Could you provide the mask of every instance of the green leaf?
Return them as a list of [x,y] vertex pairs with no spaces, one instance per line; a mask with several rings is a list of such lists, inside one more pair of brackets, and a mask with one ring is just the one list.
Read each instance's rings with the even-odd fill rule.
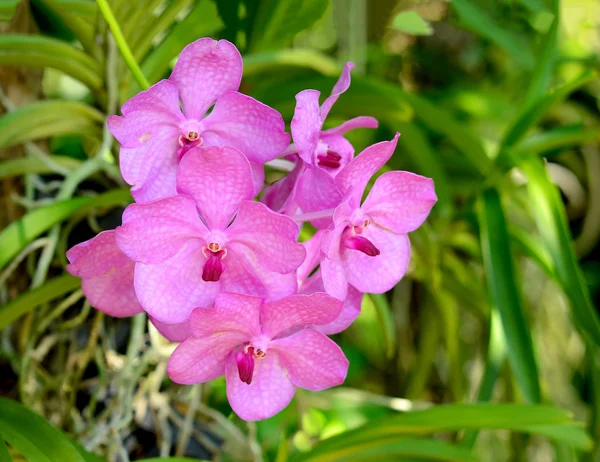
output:
[[392,22],[392,28],[411,35],[433,35],[433,30],[430,24],[425,20],[415,11],[406,11],[398,14]]
[[[424,410],[405,413],[370,421],[362,427],[322,441],[315,446],[314,451],[319,454],[343,448],[349,445],[374,441],[384,438],[418,436],[465,429],[505,429],[514,431],[545,435],[557,441],[564,441],[579,449],[590,449],[591,441],[582,426],[573,421],[569,412],[549,406],[539,405],[477,403],[477,404],[455,404],[438,406]],[[549,432],[547,428],[557,428],[557,432]],[[569,429],[563,435],[558,429]]]
[[[20,157],[0,162],[0,179],[17,176],[29,173],[40,174],[45,174],[52,173],[52,170],[38,158],[34,157]],[[52,162],[62,167],[69,169],[73,169],[80,165],[81,161],[69,157],[57,155],[50,155],[49,158]],[[0,125],[2,123],[0,119]]]
[[367,296],[371,298],[374,306],[383,341],[388,359],[393,358],[397,348],[396,331],[390,307],[385,294],[368,294]]
[[77,217],[83,216],[95,208],[104,208],[122,204],[124,205],[132,201],[130,191],[126,188],[110,190],[95,197],[80,197],[56,202],[33,210],[20,219],[13,222],[0,232],[0,268],[2,268],[30,242],[45,231],[49,229],[54,225],[72,216]]
[[74,36],[82,45],[87,52],[93,55],[99,47],[94,38],[93,21],[86,20],[85,18],[70,11],[62,5],[57,0],[33,0],[33,2],[51,22],[58,22],[63,24],[65,28],[72,32]]
[[433,131],[446,136],[448,139],[479,173],[486,174],[491,170],[492,163],[485,150],[480,139],[467,129],[464,124],[455,119],[449,112],[436,106],[436,105],[417,95],[412,93],[404,93],[405,99],[412,105],[416,117],[420,120],[429,128]]
[[0,22],[5,23],[10,21],[13,15],[19,0],[0,0]]
[[60,8],[66,11],[73,16],[81,17],[85,22],[91,24],[96,22],[98,10],[95,2],[87,0],[53,0],[54,3]]
[[506,132],[499,149],[499,160],[506,155],[506,149],[514,146],[522,139],[529,129],[533,127],[548,110],[554,105],[565,98],[571,93],[580,87],[597,78],[597,73],[590,71],[586,71],[576,79],[556,88],[548,93],[543,95],[525,109],[509,127]]
[[0,397],[0,431],[7,442],[17,450],[27,459],[33,462],[86,462],[83,458],[65,435],[49,423],[45,419],[16,402]]
[[[169,70],[171,61],[177,56],[185,46],[199,38],[207,36],[212,36],[223,28],[223,23],[218,15],[214,2],[207,0],[200,0],[186,17],[180,22],[174,25],[166,37],[156,48],[152,50],[144,60],[141,66],[143,72],[151,83],[160,79]],[[247,67],[247,61],[245,57],[243,66]]]
[[80,81],[92,89],[100,89],[102,85],[102,75],[99,64],[82,51],[74,46],[60,40],[37,35],[25,35],[12,34],[0,36],[0,65],[34,67],[51,67],[61,71]]
[[310,49],[303,49],[295,48],[290,49],[268,52],[255,53],[244,56],[244,77],[250,76],[264,72],[268,72],[283,67],[294,67],[311,69],[327,76],[338,76],[342,69],[335,60],[326,55]]
[[1,307],[0,308],[0,331],[28,312],[32,311],[39,306],[72,291],[80,286],[81,280],[69,274],[63,274],[63,275],[53,278],[37,288],[28,291]]
[[164,11],[158,16],[147,22],[146,26],[136,34],[137,38],[132,47],[132,51],[135,58],[138,62],[143,59],[151,48],[154,39],[173,24],[177,16],[185,9],[190,6],[192,0],[179,0],[179,1],[168,3]]
[[399,439],[394,437],[372,441],[367,441],[355,444],[350,444],[342,448],[338,448],[328,451],[315,450],[293,459],[294,461],[313,462],[332,462],[386,460],[405,460],[406,458],[429,461],[468,462],[476,460],[467,448],[462,447],[434,439]]
[[479,220],[481,228],[481,241],[483,262],[488,286],[493,304],[498,311],[502,322],[509,362],[520,389],[528,402],[537,403],[541,401],[541,397],[537,366],[530,331],[523,310],[520,293],[515,279],[514,266],[511,249],[509,244],[510,240],[499,194],[496,189],[486,189],[480,197],[480,207]]
[[155,458],[141,459],[140,462],[209,462],[209,461],[197,459],[196,458],[178,457],[158,457],[160,458]]
[[5,442],[1,434],[0,435],[0,462],[12,462],[12,459],[9,452]]
[[600,126],[583,126],[579,124],[561,127],[532,135],[522,141],[513,149],[513,153],[519,155],[528,153],[533,154],[542,154],[548,151],[561,149],[566,147],[575,146],[583,143],[600,140]]
[[3,115],[0,119],[0,150],[31,140],[67,134],[74,134],[95,136],[99,137],[101,133],[101,125],[104,121],[104,116],[99,111],[84,103],[55,100],[34,103],[21,107],[10,113]]
[[552,259],[557,278],[570,302],[572,316],[577,327],[596,345],[600,345],[600,320],[592,301],[574,252],[563,204],[558,191],[550,179],[542,160],[532,157],[527,157],[519,159],[519,164],[526,175],[528,180],[528,190],[532,212],[535,218],[540,236]]
[[459,17],[462,25],[476,34],[486,38],[505,50],[514,59],[526,67],[532,68],[534,63],[534,57],[527,43],[523,42],[519,37],[513,34],[501,25],[497,24],[495,20],[488,15],[488,12],[471,0],[454,0],[450,3]]
[[559,0],[552,0],[552,10],[553,18],[552,23],[548,31],[544,37],[538,53],[539,57],[537,60],[524,102],[524,106],[528,106],[541,97],[549,85],[553,73],[557,44],[558,29],[560,20]]
[[261,0],[253,27],[253,33],[249,48],[254,52],[280,49],[288,45],[297,34],[312,27],[316,21],[323,17],[329,6],[329,0],[305,0],[301,2],[293,0],[282,0],[275,2],[268,0]]
[[20,219],[9,224],[5,229],[0,232],[0,248],[2,251],[0,254],[0,268],[2,268],[30,242],[49,228],[75,213],[85,204],[89,202],[92,198],[84,197],[71,199],[57,202],[41,207],[30,212]]

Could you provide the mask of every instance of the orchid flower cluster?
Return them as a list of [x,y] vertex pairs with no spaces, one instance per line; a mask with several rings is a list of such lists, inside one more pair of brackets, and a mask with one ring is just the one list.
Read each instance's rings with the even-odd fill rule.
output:
[[[363,292],[382,293],[391,289],[405,274],[411,252],[407,234],[422,225],[436,201],[433,180],[407,172],[389,171],[378,177],[363,202],[363,195],[372,176],[381,169],[394,152],[398,138],[374,144],[355,157],[353,147],[344,135],[353,128],[377,128],[377,121],[370,117],[358,117],[324,131],[324,121],[339,96],[349,88],[352,63],[347,63],[330,96],[320,106],[316,89],[299,92],[291,127],[292,142],[279,112],[238,91],[242,75],[242,57],[229,41],[203,38],[184,48],[170,77],[133,97],[122,106],[122,116],[110,116],[107,126],[120,144],[120,168],[135,201],[124,210],[122,224],[68,250],[68,272],[81,278],[83,292],[94,307],[114,317],[126,317],[145,311],[158,331],[169,340],[180,343],[168,361],[167,372],[175,383],[194,384],[225,376],[227,395],[233,410],[244,420],[260,420],[275,415],[289,404],[297,387],[317,391],[342,384],[349,364],[341,349],[327,336],[345,330],[359,314]],[[288,166],[286,176],[263,189],[265,164]],[[308,220],[318,230],[310,240],[299,243],[299,227]]]

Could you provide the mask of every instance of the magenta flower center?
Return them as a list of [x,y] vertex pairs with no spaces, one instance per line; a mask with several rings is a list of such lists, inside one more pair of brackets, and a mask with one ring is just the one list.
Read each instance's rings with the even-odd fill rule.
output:
[[203,248],[203,253],[207,259],[203,267],[202,279],[207,282],[218,282],[225,268],[222,260],[226,257],[227,251],[217,243],[211,242],[208,246]]
[[255,349],[251,346],[247,345],[236,353],[235,358],[238,369],[239,376],[241,381],[249,385],[252,381],[254,369],[254,359],[263,359],[267,354],[260,349]]
[[195,147],[199,146],[203,144],[203,140],[196,131],[191,131],[184,135],[180,135],[178,142],[179,142],[180,147],[177,153],[179,160],[191,149]]
[[336,152],[330,149],[328,145],[322,141],[319,141],[315,152],[316,156],[316,161],[319,166],[337,169],[341,166],[341,162],[342,156]]
[[344,232],[342,236],[342,241],[345,248],[360,251],[369,256],[374,257],[380,255],[379,249],[367,238],[361,235],[366,227],[372,223],[367,219],[360,225],[349,226]]

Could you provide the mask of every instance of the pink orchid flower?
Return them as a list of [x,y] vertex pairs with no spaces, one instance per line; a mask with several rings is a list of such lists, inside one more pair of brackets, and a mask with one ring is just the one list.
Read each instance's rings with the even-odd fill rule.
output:
[[[350,71],[355,65],[349,61],[344,67],[343,71],[330,96],[319,106],[320,92],[315,90],[304,90],[296,95],[297,104],[291,124],[292,135],[294,143],[285,153],[291,154],[298,153],[295,157],[296,165],[293,171],[277,183],[265,190],[265,201],[270,207],[283,213],[294,214],[298,207],[305,213],[337,207],[342,198],[334,183],[334,177],[353,159],[354,149],[348,140],[344,138],[345,133],[356,128],[377,128],[378,124],[377,120],[371,117],[363,116],[352,119],[335,128],[323,130],[323,124],[330,110],[341,94],[350,87]],[[330,222],[329,218],[312,221],[315,226],[325,228]]]
[[342,384],[345,379],[348,367],[348,361],[339,347],[325,335],[308,326],[329,323],[337,317],[341,308],[341,302],[324,293],[309,295],[293,295],[279,301],[266,303],[259,297],[225,293],[217,298],[214,308],[197,308],[192,314],[190,322],[193,335],[178,346],[168,362],[167,371],[173,381],[184,384],[191,384],[209,381],[225,374],[227,395],[232,408],[240,418],[251,421],[269,418],[284,409],[292,399],[296,387],[317,391]]
[[[323,231],[319,231],[310,239],[302,243],[306,250],[307,255],[305,261],[297,270],[298,286],[298,293],[303,294],[311,294],[325,291],[320,269],[314,271],[323,257],[321,246]],[[357,318],[361,311],[363,294],[349,284],[347,295],[343,301],[342,309],[336,319],[331,322],[326,324],[313,326],[313,328],[327,335],[331,335],[344,331]]]
[[386,172],[377,179],[362,205],[361,200],[369,179],[384,165],[394,152],[399,134],[391,141],[377,143],[364,150],[337,175],[335,180],[339,191],[347,191],[344,200],[334,211],[332,224],[323,234],[321,248],[324,255],[320,265],[325,291],[343,301],[348,294],[348,284],[352,285],[361,292],[382,293],[391,289],[404,276],[410,257],[410,244],[407,234],[418,228],[428,216],[437,199],[432,180],[409,172],[396,171]]
[[136,262],[134,283],[136,293],[141,304],[150,315],[161,322],[174,324],[186,322],[194,307],[211,305],[219,292],[228,291],[257,295],[270,300],[281,298],[297,291],[297,282],[294,272],[305,258],[305,249],[296,241],[299,231],[298,226],[289,218],[271,211],[263,204],[251,201],[254,193],[249,162],[242,153],[231,147],[197,147],[189,151],[180,163],[177,175],[177,190],[180,195],[147,203],[129,205],[123,215],[123,225],[117,229],[117,242],[122,251]]
[[[285,131],[284,121],[278,112],[248,96],[238,93],[242,75],[242,59],[236,47],[226,40],[216,41],[209,38],[202,38],[184,48],[169,79],[161,81],[135,96],[122,106],[122,116],[110,116],[108,126],[121,145],[120,158],[121,172],[126,182],[133,186],[132,194],[138,203],[176,195],[176,167],[184,154],[195,146],[230,146],[242,151],[251,163],[256,192],[263,188],[264,172],[262,164],[278,156],[289,145],[289,136]],[[209,108],[214,105],[212,111],[207,115]]]
[[66,268],[69,273],[82,279],[82,290],[93,307],[111,316],[118,317],[127,317],[144,311],[136,297],[133,284],[134,274],[134,262],[125,255],[117,245],[114,230],[101,232],[93,238],[77,245],[67,251],[67,257],[70,263]]
[[[129,317],[144,311],[137,298],[134,289],[134,273],[135,263],[121,251],[116,242],[115,230],[108,230],[100,233],[92,239],[76,245],[67,251],[67,257],[71,263],[67,265],[66,270],[73,275],[82,278],[82,291],[93,307],[113,317]],[[188,323],[176,324],[167,324],[150,317],[150,320],[161,334],[169,340],[175,342],[181,342],[191,335]]]

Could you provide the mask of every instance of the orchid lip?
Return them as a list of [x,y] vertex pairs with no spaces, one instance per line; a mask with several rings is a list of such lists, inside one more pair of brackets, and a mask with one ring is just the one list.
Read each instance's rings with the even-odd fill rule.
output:
[[239,376],[241,381],[249,385],[251,384],[254,370],[255,359],[262,359],[266,357],[266,352],[259,348],[247,344],[244,348],[240,350],[235,354],[235,358],[238,369]]
[[225,269],[224,265],[222,261],[227,253],[226,249],[222,248],[218,243],[212,242],[207,246],[202,249],[203,253],[207,259],[203,267],[202,278],[206,282],[218,282]]
[[320,154],[318,156],[317,154],[318,164],[323,167],[338,168],[342,165],[340,163],[342,156],[335,152],[328,149],[325,155]]
[[345,239],[343,243],[346,248],[354,250],[358,250],[364,253],[369,256],[374,257],[380,255],[380,251],[371,241],[366,238],[362,236],[350,236]]

